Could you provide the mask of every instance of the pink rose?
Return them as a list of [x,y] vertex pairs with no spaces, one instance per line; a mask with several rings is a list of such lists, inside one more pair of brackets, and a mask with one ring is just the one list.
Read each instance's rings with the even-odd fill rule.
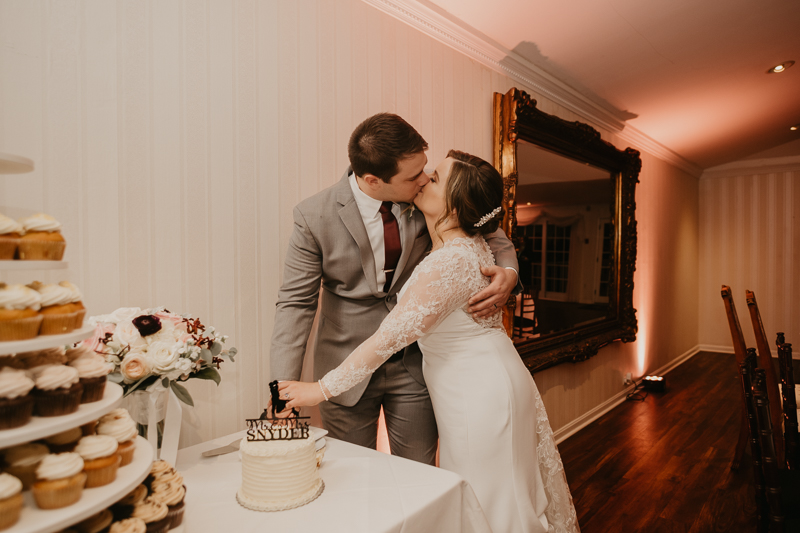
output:
[[131,381],[137,381],[150,373],[150,369],[147,361],[143,354],[136,352],[129,352],[123,359],[120,365],[120,371],[125,379]]
[[98,322],[95,327],[95,331],[91,337],[83,341],[82,344],[97,353],[105,353],[108,351],[105,345],[102,341],[106,336],[107,333],[113,333],[115,328],[114,324],[102,322]]
[[185,326],[183,320],[181,316],[161,311],[153,314],[162,322],[166,321],[170,322],[174,327],[185,331]]

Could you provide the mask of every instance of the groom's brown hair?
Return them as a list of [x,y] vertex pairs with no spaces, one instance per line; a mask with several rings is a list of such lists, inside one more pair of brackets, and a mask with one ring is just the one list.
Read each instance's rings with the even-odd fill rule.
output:
[[379,113],[368,118],[356,127],[351,135],[348,145],[348,154],[353,171],[356,176],[362,177],[367,174],[372,174],[388,184],[392,177],[398,173],[398,162],[428,149],[428,144],[416,130],[398,115],[387,113]]

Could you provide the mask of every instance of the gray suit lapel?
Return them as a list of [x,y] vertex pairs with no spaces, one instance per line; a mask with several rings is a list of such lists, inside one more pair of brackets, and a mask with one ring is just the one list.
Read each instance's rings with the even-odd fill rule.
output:
[[365,277],[373,294],[378,294],[376,270],[372,248],[359,210],[350,186],[348,177],[351,171],[349,166],[338,186],[337,200],[342,206],[338,212],[343,223],[359,247],[361,262]]

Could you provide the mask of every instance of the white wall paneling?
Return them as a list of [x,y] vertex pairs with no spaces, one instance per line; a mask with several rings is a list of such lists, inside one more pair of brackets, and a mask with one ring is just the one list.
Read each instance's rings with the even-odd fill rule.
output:
[[[35,173],[0,177],[0,211],[15,217],[43,210],[62,221],[71,268],[56,275],[74,281],[83,289],[90,314],[106,313],[120,306],[167,306],[171,311],[193,313],[229,335],[241,352],[236,363],[222,365],[223,383],[189,382],[197,406],[185,410],[182,446],[235,431],[267,404],[269,378],[269,343],[282,265],[292,227],[292,208],[298,201],[338,181],[347,165],[346,143],[353,128],[370,114],[381,111],[399,112],[428,139],[431,167],[453,147],[491,159],[492,95],[516,85],[535,95],[544,110],[570,120],[584,120],[598,109],[582,115],[473,55],[361,0],[1,0],[0,5],[0,151],[21,154],[36,161]],[[556,367],[536,375],[555,430],[591,411],[622,391],[622,374],[662,367],[697,344],[697,291],[677,297],[678,288],[697,286],[697,182],[689,174],[647,153],[637,195],[640,251],[635,296],[640,314],[640,342],[610,346],[586,363]],[[628,142],[602,119],[592,125],[623,149]],[[777,199],[783,186],[778,179],[773,191]]]

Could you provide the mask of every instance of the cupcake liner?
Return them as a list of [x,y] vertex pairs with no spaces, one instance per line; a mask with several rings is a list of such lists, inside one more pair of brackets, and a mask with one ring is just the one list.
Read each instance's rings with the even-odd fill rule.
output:
[[5,499],[0,500],[0,531],[8,528],[15,524],[19,519],[24,500],[22,494],[20,493]]
[[83,390],[83,386],[79,382],[74,384],[68,389],[64,388],[60,388],[52,390],[46,390],[34,389],[33,392],[35,400],[35,411],[37,416],[43,417],[60,416],[72,413],[78,410]]
[[120,467],[125,466],[132,462],[135,449],[135,440],[131,440],[120,443],[117,451],[120,455],[121,459]]
[[15,256],[18,247],[19,239],[18,237],[14,237],[0,236],[0,260],[13,260]]
[[0,321],[0,341],[25,340],[37,337],[42,320],[41,314],[36,316],[9,320],[4,320]]
[[75,329],[81,329],[83,326],[83,321],[86,313],[86,309],[80,309],[75,312],[73,327]]
[[118,467],[122,461],[118,453],[114,453],[112,456],[91,460],[84,461],[84,471],[87,475],[85,488],[90,488],[103,486],[111,483],[116,479]]
[[168,514],[167,517],[155,522],[146,523],[146,533],[166,533],[170,528],[171,520]]
[[0,430],[14,428],[24,426],[31,418],[33,410],[33,396],[27,395],[11,399],[0,398]]
[[33,240],[35,239],[20,239],[18,246],[19,258],[22,260],[51,260],[60,261],[63,257],[64,252],[66,245],[66,241]]
[[98,376],[100,377],[88,378],[80,378],[80,382],[83,386],[83,394],[80,403],[83,404],[95,402],[101,400],[104,395],[106,380],[106,376]]
[[74,330],[75,320],[74,313],[65,313],[63,314],[43,314],[42,317],[43,318],[39,332],[39,335],[53,335],[69,333]]
[[181,525],[183,520],[184,513],[185,507],[185,500],[182,500],[177,504],[173,506],[168,506],[168,518],[170,518],[170,523],[169,530],[174,529]]
[[68,506],[78,501],[81,497],[87,475],[83,471],[73,476],[63,479],[38,481],[33,485],[32,490],[35,502],[40,509],[56,509]]

